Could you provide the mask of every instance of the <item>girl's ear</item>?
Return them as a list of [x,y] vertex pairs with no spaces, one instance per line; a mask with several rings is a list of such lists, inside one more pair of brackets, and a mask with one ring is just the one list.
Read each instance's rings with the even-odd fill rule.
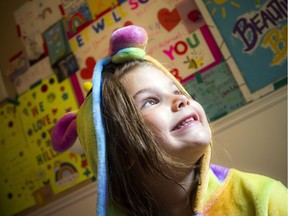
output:
[[65,151],[71,147],[75,142],[78,136],[76,126],[76,113],[74,112],[70,112],[65,114],[62,118],[58,120],[53,129],[51,135],[51,140],[53,149],[58,152],[62,152]]

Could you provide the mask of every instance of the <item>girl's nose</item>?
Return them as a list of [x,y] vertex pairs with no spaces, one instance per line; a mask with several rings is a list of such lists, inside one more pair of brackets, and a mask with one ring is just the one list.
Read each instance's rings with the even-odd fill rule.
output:
[[178,111],[190,105],[190,102],[188,98],[184,95],[175,95],[173,99],[172,106],[172,111]]

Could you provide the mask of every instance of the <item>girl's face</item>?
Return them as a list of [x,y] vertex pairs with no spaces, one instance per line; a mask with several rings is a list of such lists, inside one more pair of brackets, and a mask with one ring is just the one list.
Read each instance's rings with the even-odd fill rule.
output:
[[166,152],[179,159],[180,161],[188,163],[194,163],[202,156],[210,142],[211,138],[211,134],[209,125],[204,111],[201,105],[197,102],[188,98],[182,94],[170,78],[166,76],[163,72],[156,68],[150,65],[142,67],[137,67],[126,74],[124,76],[121,81],[129,95],[133,96],[139,108],[142,112],[144,120],[154,125],[158,130],[154,131],[159,139],[159,144]]

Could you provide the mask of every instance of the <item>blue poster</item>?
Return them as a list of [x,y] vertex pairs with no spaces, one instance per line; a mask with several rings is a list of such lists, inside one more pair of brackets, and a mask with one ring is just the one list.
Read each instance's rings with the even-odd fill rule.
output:
[[257,91],[267,86],[283,79],[287,78],[287,0],[261,0],[249,1],[231,0],[219,1],[205,0],[204,2],[211,16],[219,30],[247,85],[252,93]]
[[184,86],[190,95],[203,106],[206,113],[211,123],[212,122],[238,109],[246,104],[245,100],[239,88],[237,83],[232,74],[227,62],[223,62],[203,73],[200,72],[196,73],[194,78],[184,84]]

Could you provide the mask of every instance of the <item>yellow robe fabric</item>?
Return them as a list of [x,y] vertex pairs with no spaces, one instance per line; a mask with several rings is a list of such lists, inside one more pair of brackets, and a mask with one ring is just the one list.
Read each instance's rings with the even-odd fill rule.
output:
[[213,171],[213,169],[210,169],[208,174],[209,182],[205,197],[205,202],[202,216],[209,216],[249,216],[287,216],[287,188],[280,182],[265,176],[242,172],[234,169],[230,169],[225,180],[221,183]]
[[[219,179],[219,175],[213,172],[213,168],[210,168],[207,174],[207,178],[209,179],[207,189],[203,198],[204,204],[203,212],[194,213],[198,216],[287,216],[288,214],[287,210],[288,204],[287,200],[288,198],[287,188],[280,182],[265,176],[242,172],[235,169],[228,169],[217,166],[216,167],[227,171],[227,174],[223,180]],[[110,202],[108,209],[108,216],[123,216],[126,215]]]

